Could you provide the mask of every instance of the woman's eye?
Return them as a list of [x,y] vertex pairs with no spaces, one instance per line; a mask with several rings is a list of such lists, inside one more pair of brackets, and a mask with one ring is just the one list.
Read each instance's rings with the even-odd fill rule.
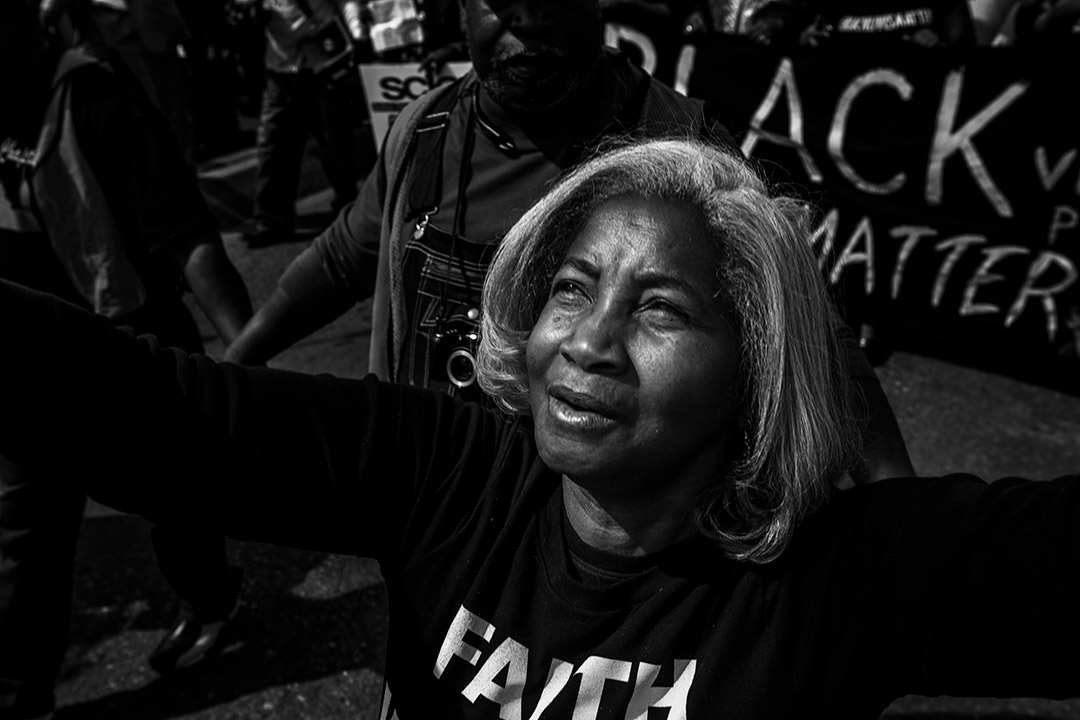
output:
[[653,299],[645,302],[641,307],[641,311],[653,316],[670,321],[675,321],[684,322],[689,320],[689,314],[680,307],[668,301],[661,299]]
[[575,281],[563,278],[555,280],[552,287],[551,296],[567,299],[584,296],[584,289]]

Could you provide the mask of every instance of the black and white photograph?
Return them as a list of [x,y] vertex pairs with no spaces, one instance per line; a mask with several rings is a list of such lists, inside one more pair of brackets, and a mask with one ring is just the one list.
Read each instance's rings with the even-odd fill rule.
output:
[[1080,0],[0,0],[0,720],[1080,720],[1080,103]]

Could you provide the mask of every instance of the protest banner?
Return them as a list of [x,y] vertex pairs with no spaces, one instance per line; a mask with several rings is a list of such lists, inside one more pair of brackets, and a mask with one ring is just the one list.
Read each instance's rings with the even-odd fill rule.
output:
[[[367,108],[371,122],[376,151],[380,149],[386,132],[399,112],[410,102],[434,87],[449,82],[465,74],[472,67],[470,62],[453,62],[442,67],[433,86],[416,62],[406,63],[368,63],[359,65],[359,71],[364,90]],[[625,21],[605,23],[604,44],[623,50],[652,75],[670,84],[674,83],[682,45],[682,38],[666,24],[648,26]]]
[[[788,191],[799,194],[817,209],[813,241],[822,271],[850,321],[898,328],[912,337],[1001,357],[1072,378],[1073,387],[1080,387],[1080,145],[1076,132],[1080,114],[1068,101],[1080,88],[1073,66],[1064,56],[1003,48],[871,52],[823,48],[796,48],[784,54],[730,34],[691,42],[667,29],[608,22],[604,42],[623,49],[657,77],[683,93],[708,100],[741,144],[741,149]],[[373,122],[378,112],[377,143],[399,108],[428,88],[415,65],[368,69],[365,80]]]
[[1065,100],[1080,91],[1080,80],[1063,57],[1004,48],[972,48],[962,51],[869,53],[807,47],[783,55],[736,37],[719,37],[695,48],[686,81],[688,94],[711,101],[748,154],[774,179],[818,206],[813,242],[823,273],[853,318],[922,334],[936,342],[963,344],[1080,376],[1077,349],[1080,344],[1080,159],[1078,155],[1080,112]]

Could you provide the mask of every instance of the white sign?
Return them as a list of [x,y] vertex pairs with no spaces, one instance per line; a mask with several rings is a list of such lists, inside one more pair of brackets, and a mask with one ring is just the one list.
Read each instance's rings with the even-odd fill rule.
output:
[[[385,134],[403,108],[432,88],[425,74],[416,63],[379,63],[359,65],[376,149],[380,151]],[[448,83],[468,72],[471,67],[470,62],[453,62],[444,66],[436,79],[436,86]]]

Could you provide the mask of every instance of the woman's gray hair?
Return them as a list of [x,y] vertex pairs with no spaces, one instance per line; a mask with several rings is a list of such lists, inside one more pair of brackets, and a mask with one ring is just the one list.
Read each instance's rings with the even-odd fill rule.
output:
[[747,162],[724,149],[697,140],[667,139],[633,143],[602,152],[567,174],[515,224],[501,244],[485,282],[478,366],[480,384],[508,412],[530,414],[525,346],[547,300],[551,282],[567,250],[586,221],[604,202],[624,195],[680,201],[700,211],[720,251],[718,297],[729,311],[740,340],[740,411],[747,420],[744,446],[734,443],[723,473],[701,498],[694,519],[701,532],[719,541],[730,558],[764,563],[776,558],[786,547],[798,523],[825,501],[832,485],[859,468],[861,445],[850,379],[841,358],[836,317],[810,246],[809,209],[797,199],[771,195],[766,183]]

